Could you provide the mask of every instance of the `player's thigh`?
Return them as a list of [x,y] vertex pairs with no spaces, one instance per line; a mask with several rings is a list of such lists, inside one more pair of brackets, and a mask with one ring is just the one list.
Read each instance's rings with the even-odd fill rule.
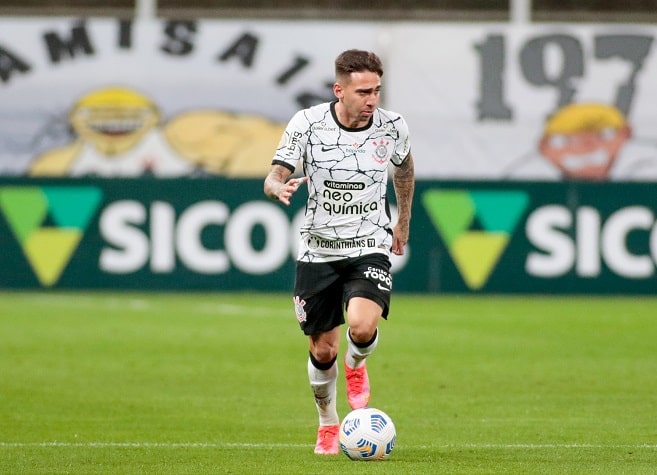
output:
[[363,338],[372,334],[381,317],[387,318],[390,302],[390,294],[392,287],[392,278],[390,272],[390,262],[387,256],[379,254],[360,257],[354,261],[345,286],[345,300],[347,304],[347,320],[351,330],[352,337],[357,337],[360,333]]
[[294,298],[296,315],[302,330],[308,336],[331,331],[345,322],[343,311],[343,290],[338,274],[329,263],[312,263],[298,262],[297,266]]
[[352,339],[357,342],[365,342],[371,339],[379,323],[383,310],[379,303],[364,297],[353,297],[349,302],[347,313],[347,321]]

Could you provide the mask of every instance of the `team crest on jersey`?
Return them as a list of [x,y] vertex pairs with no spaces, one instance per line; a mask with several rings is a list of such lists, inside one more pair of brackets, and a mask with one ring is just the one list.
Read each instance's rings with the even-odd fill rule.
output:
[[308,239],[307,243],[309,248],[312,249],[317,249],[319,246],[319,238],[318,238],[315,236],[310,236]]
[[299,296],[295,296],[293,300],[294,302],[295,311],[296,317],[299,323],[303,323],[307,320],[307,316],[304,308],[306,303],[305,300],[301,300]]
[[375,150],[372,158],[378,163],[385,163],[389,157],[389,153],[388,146],[390,142],[383,139],[383,138],[378,141],[373,141],[373,145],[375,146]]

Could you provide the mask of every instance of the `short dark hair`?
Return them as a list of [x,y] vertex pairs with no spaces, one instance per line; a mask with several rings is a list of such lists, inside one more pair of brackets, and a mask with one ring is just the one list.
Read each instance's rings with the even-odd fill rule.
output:
[[341,53],[335,60],[335,69],[336,79],[347,77],[354,72],[359,72],[368,71],[376,73],[379,77],[383,76],[383,68],[381,60],[375,53],[367,51],[355,49],[351,49]]

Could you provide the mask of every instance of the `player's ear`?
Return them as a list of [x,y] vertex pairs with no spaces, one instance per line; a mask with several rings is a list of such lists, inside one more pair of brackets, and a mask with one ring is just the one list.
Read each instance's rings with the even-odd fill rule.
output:
[[343,87],[339,82],[335,82],[333,86],[333,90],[334,94],[338,99],[342,99],[344,95]]

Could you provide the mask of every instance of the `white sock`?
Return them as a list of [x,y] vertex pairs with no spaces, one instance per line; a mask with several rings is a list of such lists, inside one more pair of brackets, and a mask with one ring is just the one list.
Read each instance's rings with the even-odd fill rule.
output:
[[351,368],[356,369],[360,367],[365,363],[365,359],[372,353],[378,344],[379,332],[377,329],[374,339],[368,347],[360,347],[355,344],[351,338],[349,331],[347,329],[347,350],[345,360],[346,365]]
[[332,366],[327,370],[321,370],[315,367],[309,357],[307,365],[309,380],[314,396],[315,402],[318,412],[320,426],[335,425],[340,425],[340,420],[337,411],[337,388],[336,386],[338,374],[338,365],[334,362]]

